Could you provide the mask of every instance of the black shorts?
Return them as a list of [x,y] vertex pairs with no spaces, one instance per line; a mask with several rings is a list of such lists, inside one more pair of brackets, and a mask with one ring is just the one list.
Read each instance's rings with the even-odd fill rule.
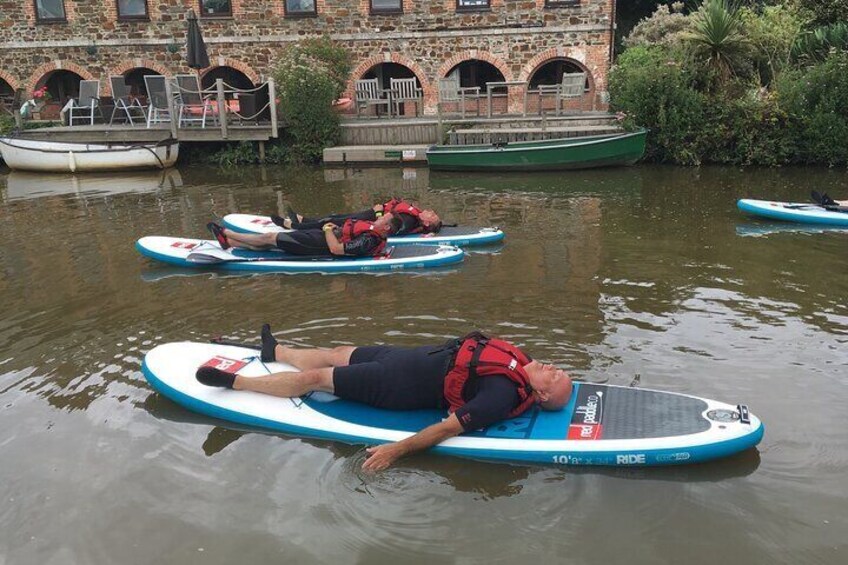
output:
[[280,249],[288,253],[296,255],[309,255],[322,256],[331,254],[324,233],[320,230],[300,230],[288,232],[281,232],[276,235],[276,246]]
[[360,402],[376,407],[399,410],[444,408],[444,381],[452,351],[439,351],[443,346],[436,346],[410,347],[376,346],[358,347],[353,352],[348,366],[335,368],[333,374],[334,392],[341,398]]

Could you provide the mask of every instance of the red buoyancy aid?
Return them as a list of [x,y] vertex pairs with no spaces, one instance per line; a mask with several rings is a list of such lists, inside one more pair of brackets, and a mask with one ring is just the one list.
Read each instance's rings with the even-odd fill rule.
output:
[[517,416],[533,406],[536,400],[526,372],[523,367],[532,360],[518,348],[503,340],[489,338],[478,333],[463,337],[454,359],[453,365],[445,377],[444,395],[449,406],[448,411],[452,413],[465,404],[462,394],[466,384],[470,379],[495,375],[506,376],[516,384],[520,402],[509,414],[510,418]]
[[375,230],[372,222],[361,220],[357,220],[347,219],[342,226],[341,233],[340,242],[344,244],[349,242],[360,235],[365,234],[369,234],[380,238],[380,244],[373,250],[372,254],[376,256],[382,252],[386,245],[386,237]]
[[417,207],[409,203],[397,198],[393,198],[383,204],[383,213],[402,214],[407,214],[415,218],[417,224],[416,228],[407,233],[420,233],[426,231],[426,227],[420,223],[420,216],[421,210]]

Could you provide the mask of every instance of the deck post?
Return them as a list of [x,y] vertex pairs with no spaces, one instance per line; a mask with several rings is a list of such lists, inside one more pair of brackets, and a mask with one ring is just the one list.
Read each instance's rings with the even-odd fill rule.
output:
[[265,162],[266,155],[265,150],[265,142],[260,140],[258,143],[259,143],[259,159],[261,164],[264,164]]
[[227,119],[226,112],[226,103],[223,83],[223,79],[219,78],[216,81],[218,119],[219,117],[220,126],[223,139],[228,139]]
[[165,85],[166,95],[168,106],[168,111],[171,131],[171,135],[174,139],[178,139],[178,128],[177,115],[174,96],[173,95],[173,88],[171,79],[165,79]]
[[272,77],[268,79],[269,98],[271,122],[271,137],[276,138],[278,137],[278,121],[276,102],[276,91],[274,78]]

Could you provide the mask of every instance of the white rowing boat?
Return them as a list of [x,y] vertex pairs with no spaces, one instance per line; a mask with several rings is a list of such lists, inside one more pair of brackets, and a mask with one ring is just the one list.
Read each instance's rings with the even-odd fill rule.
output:
[[177,140],[171,139],[156,143],[134,144],[101,144],[58,142],[5,137],[0,137],[0,153],[7,166],[16,170],[51,172],[88,172],[154,168],[163,169],[174,165],[178,157],[179,147]]

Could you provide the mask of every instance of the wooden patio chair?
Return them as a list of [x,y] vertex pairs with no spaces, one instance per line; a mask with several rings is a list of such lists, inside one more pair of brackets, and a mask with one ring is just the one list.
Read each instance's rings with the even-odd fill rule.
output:
[[390,79],[391,100],[395,107],[395,115],[398,116],[402,115],[402,105],[406,102],[413,102],[415,105],[415,116],[417,117],[423,105],[423,90],[419,88],[417,78],[413,77],[412,78]]
[[149,128],[152,124],[163,123],[169,123],[171,119],[172,106],[171,102],[168,98],[166,83],[169,79],[162,75],[145,75],[144,80],[148,95],[147,127]]
[[178,106],[178,123],[180,127],[188,123],[200,123],[201,127],[205,128],[208,115],[214,120],[217,115],[217,108],[214,94],[203,94],[198,76],[193,74],[180,74],[175,76],[178,93],[176,97]]
[[480,116],[480,101],[483,96],[480,92],[480,87],[460,87],[459,77],[455,75],[454,76],[439,79],[438,83],[439,91],[439,98],[437,104],[437,109],[440,114],[443,110],[444,105],[451,104],[457,104],[459,112],[464,119],[466,114],[466,100],[472,100],[476,101],[476,115]]
[[100,103],[99,92],[100,84],[98,80],[82,80],[80,84],[79,96],[75,99],[71,99],[65,107],[68,114],[68,125],[73,126],[75,120],[86,122],[90,125],[94,125],[95,115],[95,111],[100,111]]
[[391,117],[391,100],[383,96],[384,92],[380,87],[378,78],[372,79],[361,79],[355,81],[355,98],[354,102],[356,111],[358,117],[363,109],[367,111],[369,106],[374,106],[378,116],[379,114],[379,108],[384,105]]
[[136,97],[132,96],[129,85],[127,85],[123,76],[109,76],[114,106],[109,121],[110,125],[114,123],[115,118],[117,114],[123,113],[130,125],[135,125],[134,118],[142,121],[146,121],[146,111],[141,103]]
[[561,83],[554,85],[539,85],[539,113],[542,114],[543,104],[543,99],[545,95],[553,95],[555,100],[555,114],[559,115],[562,109],[563,101],[575,98],[580,98],[584,95],[586,78],[586,72],[578,73],[564,73],[562,79]]

